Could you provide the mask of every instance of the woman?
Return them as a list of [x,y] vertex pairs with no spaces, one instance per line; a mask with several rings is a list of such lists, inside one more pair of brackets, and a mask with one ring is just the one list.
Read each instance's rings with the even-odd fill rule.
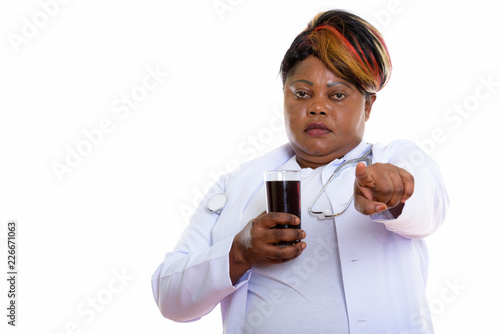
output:
[[[236,172],[222,177],[202,202],[174,251],[168,254],[152,278],[153,293],[163,316],[176,321],[193,321],[209,313],[220,301],[225,333],[433,333],[431,318],[426,301],[427,252],[423,238],[434,232],[443,222],[448,200],[438,168],[417,146],[405,141],[371,145],[363,141],[364,128],[378,91],[386,84],[391,72],[391,62],[383,39],[374,27],[355,15],[342,11],[329,11],[316,16],[304,31],[298,35],[285,55],[281,67],[284,90],[285,126],[290,143],[243,166]],[[262,174],[265,170],[301,169],[302,208],[313,206],[324,211],[322,216],[302,210],[302,219],[287,213],[265,213],[265,199]],[[207,210],[210,198],[221,193],[226,195],[227,203],[220,213]],[[321,189],[340,165],[345,166],[335,176],[322,194],[315,200]],[[374,163],[368,165],[352,162],[367,154]],[[278,225],[300,224],[302,229],[275,229]],[[295,244],[280,248],[276,243],[297,240]]]

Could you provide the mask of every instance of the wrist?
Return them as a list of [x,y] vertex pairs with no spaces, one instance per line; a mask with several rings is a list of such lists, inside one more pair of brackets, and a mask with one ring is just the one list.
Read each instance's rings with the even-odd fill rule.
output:
[[242,268],[247,268],[247,271],[251,266],[251,265],[247,259],[245,250],[246,249],[244,245],[242,244],[237,235],[233,240],[233,242],[229,253],[229,257],[230,263]]
[[233,242],[229,254],[229,265],[230,277],[233,285],[252,267],[245,257],[245,253],[241,244],[238,240],[238,235],[233,240]]
[[392,214],[395,219],[399,217],[401,214],[403,210],[405,204],[403,203],[399,203],[398,205],[394,207],[389,209],[389,212]]

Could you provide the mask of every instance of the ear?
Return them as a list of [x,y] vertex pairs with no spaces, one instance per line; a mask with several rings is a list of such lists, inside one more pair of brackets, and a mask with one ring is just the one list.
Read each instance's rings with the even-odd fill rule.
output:
[[365,114],[365,123],[369,119],[372,107],[376,99],[377,98],[376,93],[370,93],[366,96],[365,100],[365,104],[364,108]]

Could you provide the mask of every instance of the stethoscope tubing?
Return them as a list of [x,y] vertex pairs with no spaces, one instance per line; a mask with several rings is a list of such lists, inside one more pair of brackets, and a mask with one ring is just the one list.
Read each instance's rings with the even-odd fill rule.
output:
[[324,211],[314,211],[313,208],[317,202],[319,198],[324,192],[335,176],[343,169],[349,165],[356,164],[360,162],[365,162],[367,166],[371,164],[373,160],[369,157],[372,153],[372,144],[370,144],[369,148],[365,150],[361,157],[345,161],[336,168],[333,173],[314,199],[311,203],[308,209],[309,213],[320,216],[320,219],[333,218],[342,214],[346,211],[352,202],[354,198],[354,194],[353,194],[345,207],[340,212],[334,213],[329,213],[330,210]]
[[[333,218],[340,215],[345,212],[352,202],[355,195],[352,195],[346,206],[345,206],[343,210],[337,213],[330,213],[329,210],[315,212],[313,209],[314,206],[327,187],[338,173],[347,166],[355,163],[364,162],[369,166],[372,162],[370,156],[372,152],[372,144],[370,144],[361,157],[345,161],[335,169],[333,173],[329,179],[316,196],[310,205],[308,210],[311,214],[320,216],[320,219]],[[227,195],[223,193],[218,193],[213,196],[208,202],[207,209],[219,215],[225,206],[227,202]]]

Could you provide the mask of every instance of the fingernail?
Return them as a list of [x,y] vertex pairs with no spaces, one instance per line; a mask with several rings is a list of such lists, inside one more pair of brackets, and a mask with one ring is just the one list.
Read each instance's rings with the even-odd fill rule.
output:
[[385,209],[385,205],[379,205],[377,206],[376,207],[376,211],[379,212],[384,211]]

